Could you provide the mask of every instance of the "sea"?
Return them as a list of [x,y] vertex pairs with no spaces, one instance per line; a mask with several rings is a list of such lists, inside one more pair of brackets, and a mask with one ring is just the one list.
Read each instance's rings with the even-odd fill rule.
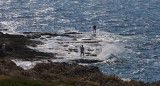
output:
[[[96,66],[100,69],[103,74],[108,75],[114,75],[118,76],[124,80],[130,80],[132,79],[138,81],[150,82],[154,82],[160,80],[160,0],[0,0],[0,28],[4,33],[15,34],[23,34],[23,32],[39,32],[58,33],[63,34],[68,32],[72,32],[83,33],[81,34],[73,34],[75,39],[61,36],[53,37],[49,38],[47,35],[32,40],[41,40],[44,44],[36,47],[28,46],[30,48],[45,52],[55,53],[59,53],[59,59],[50,59],[54,62],[70,61],[74,59],[94,59],[102,61],[92,64],[89,63],[84,65],[92,65]],[[40,61],[36,62],[22,62],[18,60],[13,60],[16,64],[27,69],[33,66]],[[69,49],[77,49],[77,51],[82,44],[85,48],[85,52],[90,53],[90,55],[82,57],[79,56],[79,52],[67,51]],[[96,35],[93,33],[92,28],[93,24],[97,26],[97,31]],[[59,43],[63,41],[63,45]]]

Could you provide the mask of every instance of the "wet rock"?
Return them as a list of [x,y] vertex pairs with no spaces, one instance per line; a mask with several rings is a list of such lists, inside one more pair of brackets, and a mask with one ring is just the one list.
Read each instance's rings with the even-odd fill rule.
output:
[[42,32],[23,32],[23,34],[40,34]]
[[63,47],[68,47],[70,45],[66,44],[62,44]]
[[0,36],[4,35],[2,34],[4,33],[0,32]]
[[81,39],[84,40],[93,40],[89,38],[84,38],[86,39]]
[[67,33],[64,34],[81,34],[83,33],[75,32],[69,32]]
[[90,56],[97,56],[97,54],[90,54]]
[[1,46],[0,46],[1,48],[2,46],[2,44],[6,44],[6,52],[4,53],[1,52],[2,51],[0,47],[0,55],[1,59],[2,57],[13,58],[19,58],[24,59],[33,58],[37,58],[37,56],[40,56],[44,58],[48,57],[46,58],[52,57],[52,59],[55,55],[51,53],[47,53],[41,52],[36,51],[29,48],[26,46],[31,46],[36,47],[37,44],[42,44],[41,42],[37,41],[30,40],[30,39],[22,35],[15,35],[3,34],[0,38],[0,42]]
[[85,52],[85,55],[88,56],[96,56],[98,55],[90,52]]
[[88,41],[90,40],[85,41],[87,40],[83,41],[83,43],[98,43],[103,41],[97,40],[92,40]]
[[85,59],[80,59],[76,60],[73,60],[74,62],[79,63],[94,63],[103,62],[99,60],[95,60]]
[[87,49],[87,51],[94,51],[94,49]]
[[74,49],[70,48],[67,50],[70,52],[78,52],[78,49]]

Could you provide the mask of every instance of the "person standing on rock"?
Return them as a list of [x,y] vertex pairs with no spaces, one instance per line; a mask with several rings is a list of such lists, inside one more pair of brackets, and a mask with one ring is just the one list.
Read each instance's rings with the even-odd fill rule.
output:
[[84,57],[84,48],[82,44],[80,47],[80,54],[81,52],[80,56],[82,56],[83,55]]
[[93,33],[96,33],[96,25],[93,25]]

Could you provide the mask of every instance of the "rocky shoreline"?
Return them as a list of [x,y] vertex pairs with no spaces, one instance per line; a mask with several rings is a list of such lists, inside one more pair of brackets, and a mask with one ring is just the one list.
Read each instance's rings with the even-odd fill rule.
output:
[[[52,63],[54,62],[46,63],[40,63],[35,66],[35,67],[28,70],[25,70],[20,67],[19,67],[13,62],[10,60],[17,59],[21,59],[30,61],[39,59],[44,58],[53,58],[57,55],[56,54],[40,52],[33,50],[28,48],[27,45],[32,46],[36,46],[37,44],[41,44],[41,42],[37,41],[29,40],[32,38],[39,37],[39,35],[48,34],[50,33],[46,33],[35,35],[26,35],[28,36],[16,35],[4,34],[0,32],[0,45],[1,43],[0,50],[2,46],[2,44],[5,44],[6,46],[6,51],[4,52],[3,53],[1,49],[0,52],[0,75],[3,76],[11,78],[16,78],[18,79],[23,78],[45,82],[67,82],[74,81],[73,85],[76,86],[158,86],[160,85],[160,81],[154,82],[155,83],[150,83],[138,82],[133,80],[129,81],[124,81],[120,79],[121,78],[115,76],[111,76],[103,75],[97,67],[91,66],[86,66],[78,65],[79,61],[84,63],[87,62],[83,60],[75,61],[76,63],[68,64],[70,63]],[[55,36],[58,34],[50,34],[50,36]],[[87,61],[90,62],[98,62],[95,60],[91,61]],[[70,36],[66,34],[64,34],[62,35],[68,36]]]
[[5,44],[6,48],[6,49],[5,53],[0,52],[0,57],[3,58],[13,58],[11,59],[15,58],[28,60],[32,60],[38,58],[47,58],[52,57],[53,59],[54,55],[55,54],[47,53],[39,52],[28,48],[27,45],[32,46],[37,46],[35,45],[42,43],[38,41],[29,40],[31,39],[22,35],[12,35],[0,33],[0,50],[2,46],[2,44]]

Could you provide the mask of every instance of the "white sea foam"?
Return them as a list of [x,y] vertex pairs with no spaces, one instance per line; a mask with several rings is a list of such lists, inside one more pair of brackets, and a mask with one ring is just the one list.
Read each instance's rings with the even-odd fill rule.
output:
[[29,69],[34,68],[34,66],[38,63],[48,63],[48,60],[44,60],[36,61],[25,61],[17,59],[13,59],[15,60],[12,60],[16,65],[24,69],[24,70],[28,70]]
[[11,60],[15,63],[16,63],[17,66],[21,67],[25,70],[27,70],[34,67],[36,64],[36,62],[26,61],[15,60]]
[[[64,61],[62,58],[68,60],[66,61],[71,60],[79,59],[82,58],[78,55],[80,55],[79,51],[79,47],[83,44],[85,48],[85,52],[90,54],[91,56],[87,56],[85,57],[88,59],[104,60],[104,61],[109,59],[111,55],[115,55],[115,56],[123,52],[124,50],[124,48],[117,43],[119,39],[117,39],[115,35],[110,33],[106,32],[97,31],[97,35],[95,38],[92,33],[90,33],[76,34],[76,36],[74,35],[76,38],[76,40],[73,40],[73,38],[67,37],[59,36],[52,38],[46,38],[46,40],[43,40],[39,39],[45,44],[39,45],[36,47],[27,46],[30,47],[30,48],[38,50],[42,52],[57,53],[58,55],[56,56],[61,58],[61,60],[59,61]],[[71,30],[71,32],[76,32],[76,30],[74,29]],[[96,42],[94,43],[83,43],[85,42]],[[59,31],[62,33],[65,32],[64,30],[62,31],[63,30]],[[54,60],[53,58],[52,62]],[[56,61],[58,60],[56,59],[55,59]],[[43,38],[45,37],[44,35]],[[96,55],[94,56],[91,55]],[[113,43],[110,43],[111,42]]]
[[120,78],[124,81],[130,82],[132,80],[129,78]]
[[107,60],[112,54],[115,55],[122,53],[124,49],[121,47],[117,45],[111,44],[106,44],[102,49],[102,51],[98,56],[99,59],[102,60]]

